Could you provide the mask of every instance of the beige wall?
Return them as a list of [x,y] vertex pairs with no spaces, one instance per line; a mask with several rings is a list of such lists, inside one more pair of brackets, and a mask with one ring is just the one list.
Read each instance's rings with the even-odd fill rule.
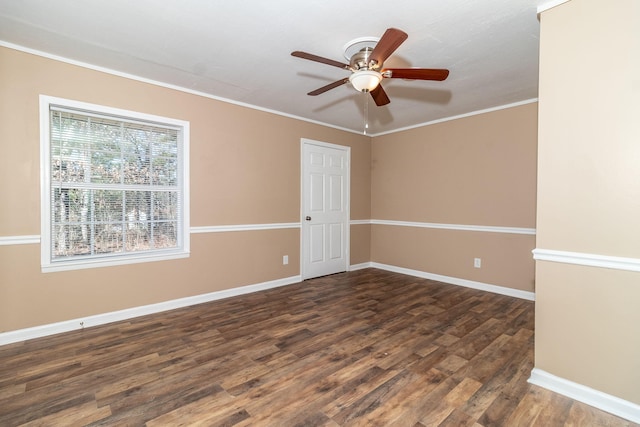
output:
[[[586,253],[593,256],[615,256],[635,259],[636,265],[640,260],[640,126],[638,103],[640,96],[640,3],[636,0],[617,0],[611,3],[592,0],[573,0],[541,13],[541,40],[537,224],[538,222],[538,249]],[[536,368],[640,405],[640,308],[640,276],[638,272],[538,260],[536,267]]]
[[[8,125],[0,127],[0,142],[5,155],[0,158],[0,236],[40,235],[38,94],[43,94],[186,120],[191,123],[191,226],[298,222],[300,205],[300,137],[351,146],[351,220],[375,219],[487,226],[535,228],[536,103],[460,119],[395,134],[371,138],[128,79],[0,47],[0,111]],[[263,231],[191,234],[191,258],[164,262],[44,274],[39,271],[40,247],[36,244],[0,246],[0,333],[299,275],[300,234],[296,228]],[[409,228],[359,224],[351,226],[351,265],[376,262],[533,292],[534,270],[530,252],[536,237],[531,235]],[[473,257],[483,258],[483,268],[473,269]],[[289,255],[289,265],[282,266],[282,255]]]
[[[429,223],[527,228],[535,228],[537,122],[537,103],[520,106],[458,119],[375,138],[372,143],[372,219]],[[535,246],[535,235],[399,227],[386,225],[372,225],[372,261],[432,273],[527,291],[534,291],[534,266],[531,251]],[[482,258],[482,269],[472,268],[475,257]]]
[[[338,130],[91,70],[0,47],[0,115],[4,118],[0,130],[0,142],[3,154],[0,158],[0,236],[40,235],[39,130],[38,95],[42,94],[186,120],[191,124],[190,180],[191,184],[191,226],[299,222],[300,200],[300,138],[306,138],[350,146],[352,160],[351,219],[370,219],[370,137]],[[44,274],[40,272],[40,248],[38,244],[0,246],[0,332],[4,332],[252,284],[299,275],[300,234],[297,228],[265,231],[191,234],[191,257],[183,260]],[[369,225],[354,225],[352,229],[351,262],[369,261]],[[282,266],[282,255],[289,255],[289,265]]]

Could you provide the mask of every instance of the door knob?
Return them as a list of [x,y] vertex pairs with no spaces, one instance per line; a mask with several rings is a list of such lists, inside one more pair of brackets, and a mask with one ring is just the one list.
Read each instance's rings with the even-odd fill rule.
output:
[[305,220],[307,221],[311,221],[311,217],[310,216],[306,216]]

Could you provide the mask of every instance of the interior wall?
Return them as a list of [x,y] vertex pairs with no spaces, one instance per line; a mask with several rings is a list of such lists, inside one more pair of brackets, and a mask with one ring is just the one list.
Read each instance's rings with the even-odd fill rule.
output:
[[[373,262],[533,292],[534,270],[530,251],[535,247],[535,236],[530,234],[403,227],[367,223],[369,219],[535,229],[536,104],[529,104],[445,122],[403,132],[371,138],[93,70],[5,48],[0,48],[0,112],[9,125],[0,127],[0,143],[5,154],[0,160],[0,198],[16,209],[0,209],[0,238],[40,235],[38,94],[43,94],[186,120],[191,123],[191,227],[299,222],[300,198],[300,137],[351,146],[351,220],[366,220],[351,226],[351,265]],[[171,261],[44,274],[39,271],[40,248],[38,244],[0,244],[0,333],[299,275],[299,229],[274,230],[191,234],[191,258]],[[482,258],[482,269],[473,268],[473,257]],[[289,265],[282,266],[282,255],[289,255]]]
[[[593,0],[573,0],[541,13],[541,34],[538,184],[538,252],[558,255],[555,260],[541,259],[536,264],[537,282],[535,368],[640,405],[640,336],[637,330],[640,323],[640,271],[640,246],[638,240],[640,229],[640,124],[638,118],[638,100],[640,96],[640,4],[635,0],[604,2]],[[597,261],[608,261],[608,268],[597,265]]]
[[[81,67],[6,48],[0,48],[0,113],[3,118],[0,134],[2,153],[0,157],[0,240],[9,236],[36,236],[40,234],[39,94],[48,95],[190,121],[190,174],[191,194],[190,215],[191,227],[253,224],[300,223],[300,138],[307,138],[351,147],[351,220],[370,219],[370,137],[359,135]],[[285,229],[218,233],[191,233],[191,258],[179,260],[41,274],[39,244],[0,244],[0,333],[253,284],[300,275],[300,229]],[[351,263],[369,261],[369,224],[351,226]],[[289,255],[289,265],[282,265],[282,255]]]
[[[371,207],[372,219],[383,223],[372,225],[371,252],[372,261],[450,277],[534,292],[534,264],[531,253],[535,246],[535,234],[505,233],[471,230],[447,229],[448,226],[473,225],[483,230],[493,227],[535,229],[536,189],[537,103],[523,105],[480,114],[374,138],[372,144],[372,190]],[[385,224],[384,220],[418,223],[410,227]],[[481,258],[481,268],[474,268],[474,258]],[[444,224],[445,228],[432,228],[428,224]]]

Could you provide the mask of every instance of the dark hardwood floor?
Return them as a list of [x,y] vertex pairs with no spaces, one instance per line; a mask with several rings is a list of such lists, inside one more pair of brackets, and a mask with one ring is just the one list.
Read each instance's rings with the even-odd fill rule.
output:
[[629,422],[525,382],[533,366],[534,307],[532,302],[369,268],[307,281],[302,283],[121,322],[0,347],[0,426],[34,425],[79,426],[127,425],[168,426],[188,425],[229,426],[631,426]]

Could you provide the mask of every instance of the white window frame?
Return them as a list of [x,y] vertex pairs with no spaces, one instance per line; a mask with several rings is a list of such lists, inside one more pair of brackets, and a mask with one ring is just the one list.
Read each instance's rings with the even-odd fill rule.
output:
[[[189,168],[190,123],[186,121],[143,113],[44,95],[40,95],[40,139],[41,223],[41,272],[51,272],[131,264],[144,262],[170,260],[190,257]],[[51,149],[50,110],[51,106],[75,110],[80,113],[97,114],[130,121],[139,121],[178,129],[179,189],[182,211],[179,215],[178,231],[178,243],[176,248],[119,254],[109,254],[99,257],[83,257],[52,260],[51,247],[52,240],[51,207]]]

